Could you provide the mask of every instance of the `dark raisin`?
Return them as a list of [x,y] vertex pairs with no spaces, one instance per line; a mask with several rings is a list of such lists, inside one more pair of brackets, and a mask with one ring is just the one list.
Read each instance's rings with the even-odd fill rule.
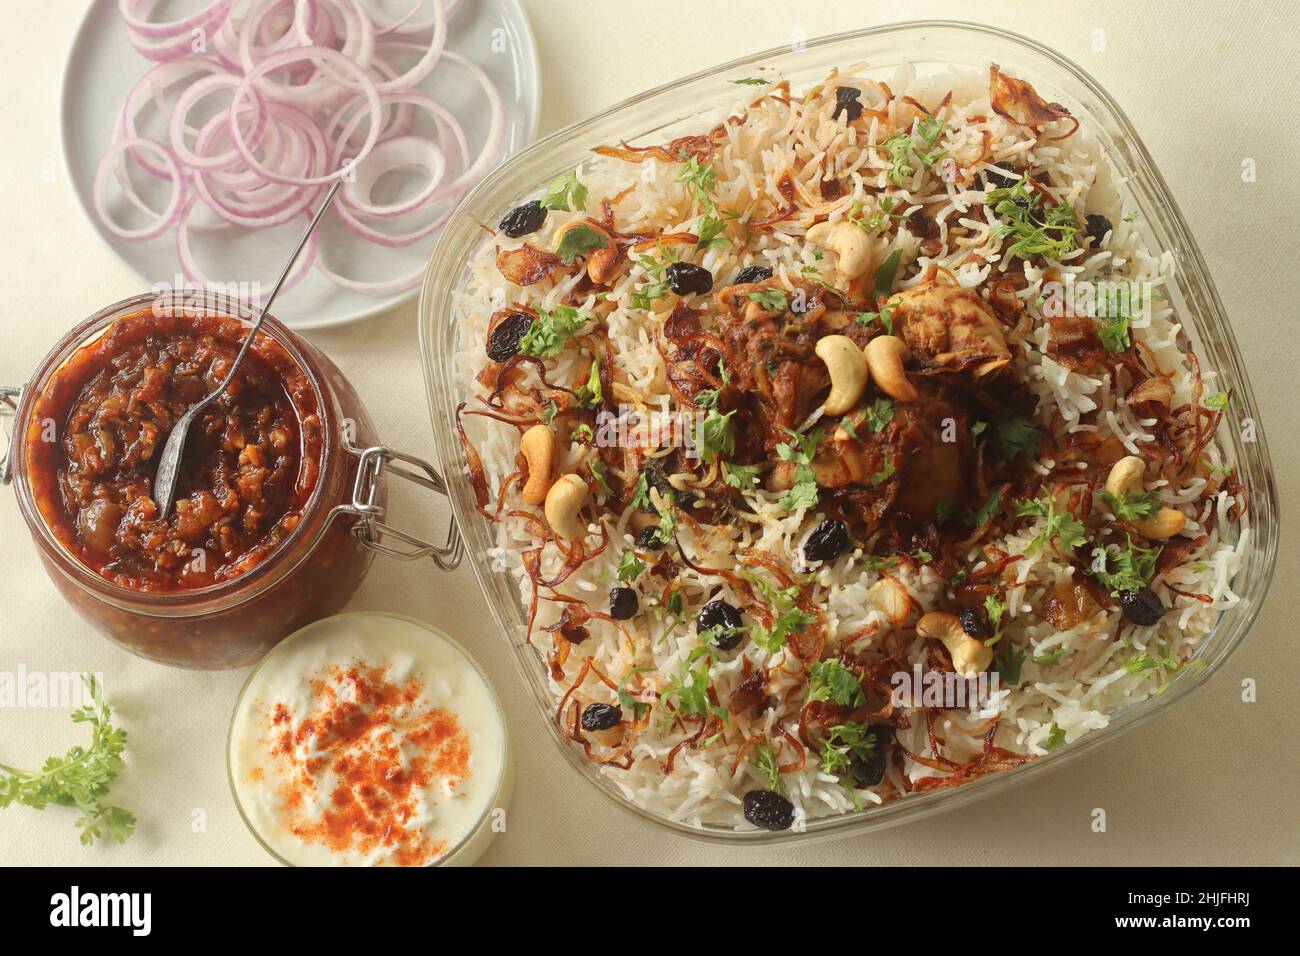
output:
[[518,238],[536,232],[545,222],[547,215],[547,210],[539,199],[514,207],[499,223],[500,230],[507,236],[511,238]]
[[660,550],[665,546],[658,536],[659,527],[657,524],[645,527],[636,538],[636,543],[637,547],[645,550],[656,551]]
[[[641,473],[646,479],[646,488],[658,490],[661,496],[666,499],[672,499],[676,494],[676,489],[669,483],[663,470],[654,465],[647,465]],[[642,510],[654,514],[658,513],[647,493],[647,503]]]
[[987,168],[982,170],[982,174],[986,181],[987,185],[993,188],[1008,189],[1014,187],[1019,181],[1020,176],[1009,176],[995,169]]
[[804,546],[804,556],[806,561],[831,561],[843,553],[849,542],[848,529],[844,522],[837,519],[826,519],[812,533]]
[[580,720],[583,730],[590,732],[607,730],[617,726],[622,720],[622,710],[619,706],[603,703],[591,703],[583,710]]
[[725,601],[719,599],[707,602],[701,610],[697,620],[700,630],[719,627],[729,630],[735,630],[743,627],[743,620],[739,610]]
[[1131,622],[1142,627],[1153,626],[1161,619],[1165,610],[1158,596],[1149,587],[1143,587],[1136,590],[1120,592],[1118,596],[1124,617]]
[[612,589],[609,593],[610,616],[618,620],[627,620],[634,616],[640,608],[636,591],[630,587],[620,586]]
[[970,608],[965,608],[958,611],[957,616],[965,633],[971,637],[982,640],[990,636],[989,628],[983,616],[978,609]]
[[1107,233],[1111,232],[1113,228],[1111,221],[1103,215],[1097,214],[1086,215],[1085,234],[1092,242],[1093,246],[1099,248]]
[[[850,769],[849,776],[856,787],[869,787],[877,785],[883,780],[887,765],[887,748],[892,735],[892,729],[889,725],[878,724],[869,726],[867,733],[875,740],[870,758],[864,758],[856,754],[850,755]],[[831,743],[842,745],[838,738],[832,738]]]
[[771,831],[780,831],[789,829],[794,823],[794,807],[788,799],[776,792],[765,790],[751,790],[743,797],[743,810],[745,819],[754,826]]
[[842,111],[846,114],[848,121],[852,122],[860,118],[863,110],[863,105],[859,99],[862,90],[853,87],[841,86],[835,89],[836,103],[833,116],[837,117]]
[[743,269],[736,277],[732,284],[736,285],[745,284],[751,284],[761,282],[771,278],[773,274],[773,269],[765,266],[751,266]]
[[503,362],[517,354],[520,348],[520,342],[532,327],[533,317],[525,312],[514,312],[499,321],[489,335],[486,349],[488,358],[495,362]]
[[679,295],[696,294],[704,294],[710,292],[713,286],[713,276],[710,271],[701,266],[685,262],[676,262],[667,267],[666,276],[672,291]]

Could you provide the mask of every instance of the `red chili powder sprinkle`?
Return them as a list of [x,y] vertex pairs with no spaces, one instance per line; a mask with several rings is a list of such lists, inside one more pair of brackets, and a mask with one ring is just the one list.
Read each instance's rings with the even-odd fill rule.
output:
[[[308,683],[313,693],[307,714],[294,714],[281,702],[270,712],[267,741],[286,781],[279,790],[286,827],[304,842],[326,845],[331,851],[369,853],[385,847],[396,865],[422,866],[447,853],[448,845],[407,824],[417,811],[420,798],[436,783],[456,784],[469,776],[470,744],[454,713],[419,704],[425,685],[416,677],[397,684],[387,678],[388,667],[352,668],[332,668]],[[320,802],[325,808],[311,813],[307,798],[316,796],[326,774],[330,776],[332,789]]]

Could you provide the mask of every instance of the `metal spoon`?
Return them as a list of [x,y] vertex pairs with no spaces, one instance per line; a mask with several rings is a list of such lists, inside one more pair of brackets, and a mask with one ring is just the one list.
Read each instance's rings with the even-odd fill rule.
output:
[[214,391],[189,409],[176,423],[170,433],[161,455],[153,484],[153,496],[161,518],[165,520],[171,509],[179,467],[189,429],[198,415],[226,391],[232,382],[262,325],[276,296],[342,184],[340,179],[331,187],[262,307],[227,375]]

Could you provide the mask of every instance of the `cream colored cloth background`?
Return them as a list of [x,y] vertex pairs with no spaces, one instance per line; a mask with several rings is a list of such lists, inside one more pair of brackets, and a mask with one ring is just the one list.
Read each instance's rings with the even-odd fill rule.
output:
[[[549,132],[656,84],[745,54],[788,43],[797,29],[810,37],[908,17],[976,18],[1029,35],[1058,49],[1094,75],[1126,109],[1162,169],[1199,242],[1232,318],[1258,395],[1287,519],[1300,495],[1296,386],[1300,371],[1300,283],[1295,254],[1300,212],[1298,94],[1300,15],[1293,3],[1002,2],[993,4],[659,0],[645,3],[524,0],[538,40],[543,83],[542,132]],[[1300,580],[1294,529],[1288,530],[1269,601],[1247,643],[1211,682],[1179,707],[1070,766],[1002,796],[878,835],[771,850],[727,849],[688,841],[630,817],[585,783],[555,751],[466,565],[453,574],[379,558],[351,608],[392,610],[436,622],[470,646],[495,682],[510,720],[518,780],[508,826],[484,859],[492,864],[1138,864],[1300,863],[1296,748],[1300,651],[1295,622]],[[170,669],[133,657],[95,634],[64,604],[42,571],[8,488],[0,494],[0,669],[102,670],[129,740],[128,763],[111,796],[139,816],[139,830],[125,846],[79,847],[70,809],[0,810],[0,862],[8,864],[266,864],[271,862],[241,824],[227,788],[223,748],[231,709],[245,672],[203,673]],[[85,0],[27,3],[5,0],[8,27],[0,33],[5,143],[0,150],[0,254],[5,265],[0,323],[0,382],[17,385],[65,329],[106,304],[141,291],[143,284],[115,259],[86,224],[61,171],[58,114],[60,71]],[[387,444],[433,457],[411,305],[377,320],[310,337],[335,359],[361,392]],[[18,710],[0,713],[0,762],[29,766],[83,738],[62,711]],[[394,514],[440,527],[447,509],[397,488]],[[1108,833],[1090,832],[1090,811],[1106,808]],[[1241,703],[1241,681],[1258,680],[1258,703]],[[1258,182],[1241,183],[1244,159],[1256,160]]]

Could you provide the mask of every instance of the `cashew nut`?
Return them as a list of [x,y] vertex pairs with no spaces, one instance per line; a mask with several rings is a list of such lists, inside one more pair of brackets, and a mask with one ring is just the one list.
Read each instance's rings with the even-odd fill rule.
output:
[[957,673],[965,677],[974,677],[986,670],[993,661],[993,650],[983,642],[968,635],[957,617],[949,612],[927,612],[917,621],[916,632],[923,638],[939,640],[948,650]]
[[552,480],[556,446],[556,440],[550,428],[543,424],[537,424],[526,431],[520,439],[520,450],[527,463],[527,479],[521,491],[521,497],[525,503],[533,505],[540,504],[546,499]]
[[[1145,462],[1137,456],[1126,456],[1113,465],[1107,477],[1106,491],[1117,498],[1142,492],[1144,486]],[[1155,515],[1147,518],[1132,518],[1129,522],[1142,536],[1152,539],[1165,540],[1178,534],[1187,523],[1187,515],[1176,509],[1162,506]]]
[[869,375],[866,357],[861,349],[846,335],[829,335],[818,340],[815,349],[816,354],[825,364],[831,383],[831,388],[824,405],[825,413],[832,416],[843,415],[856,405],[867,384]]
[[873,252],[870,238],[854,224],[843,221],[818,223],[806,231],[806,241],[836,254],[838,272],[847,279],[852,280],[864,275],[872,266]]
[[909,349],[902,339],[889,335],[883,335],[872,339],[865,348],[865,357],[871,376],[882,390],[891,397],[900,401],[916,401],[919,397],[918,391],[908,379],[903,367]]
[[557,479],[545,496],[544,514],[548,523],[557,536],[572,541],[579,541],[587,535],[587,524],[581,520],[579,513],[588,493],[586,483],[576,474],[566,474]]
[[587,273],[592,282],[601,285],[610,279],[621,264],[618,245],[609,233],[602,227],[589,221],[578,219],[566,223],[556,230],[553,239],[556,248],[558,249],[565,235],[576,228],[586,228],[605,240],[605,245],[592,251],[587,255]]

